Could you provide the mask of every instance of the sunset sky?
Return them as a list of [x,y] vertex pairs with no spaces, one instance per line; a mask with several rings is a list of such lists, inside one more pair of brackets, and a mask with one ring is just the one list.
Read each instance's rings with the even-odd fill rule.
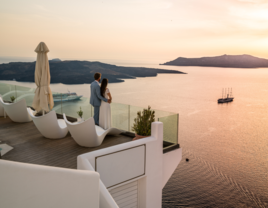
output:
[[116,59],[137,60],[146,59],[161,60],[165,59],[169,61],[178,57],[191,57],[212,56],[226,54],[249,54],[260,57],[268,58],[268,0],[145,0],[100,0],[96,1],[88,0],[49,0],[45,1],[33,0],[10,0],[6,1],[2,0],[0,8],[1,33],[0,44],[0,56],[25,57],[35,57],[34,49],[40,41],[44,41],[50,49],[49,58],[74,59]]

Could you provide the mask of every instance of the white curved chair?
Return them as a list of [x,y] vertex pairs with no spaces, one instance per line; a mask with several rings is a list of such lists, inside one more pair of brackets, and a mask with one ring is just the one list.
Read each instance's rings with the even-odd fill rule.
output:
[[57,117],[55,111],[50,111],[49,113],[39,117],[34,116],[33,112],[31,108],[27,108],[28,112],[32,119],[35,125],[41,134],[45,137],[51,139],[58,139],[63,138],[67,135],[68,131],[68,129],[64,120],[62,119],[57,119]]
[[0,96],[0,104],[4,109],[5,112],[8,116],[13,122],[28,122],[32,121],[32,119],[29,114],[28,115],[26,101],[23,99],[15,103],[4,103],[3,99]]
[[78,145],[86,147],[95,147],[101,145],[104,139],[107,134],[112,135],[116,135],[122,133],[122,131],[115,128],[110,128],[106,130],[105,130],[100,127],[95,125],[94,119],[92,117],[85,121],[81,123],[72,123],[68,121],[64,113],[63,115],[64,119],[71,134],[73,138],[77,143]]
[[[0,103],[0,117],[5,116],[5,112],[3,107]],[[2,98],[2,95],[0,93],[0,98]]]

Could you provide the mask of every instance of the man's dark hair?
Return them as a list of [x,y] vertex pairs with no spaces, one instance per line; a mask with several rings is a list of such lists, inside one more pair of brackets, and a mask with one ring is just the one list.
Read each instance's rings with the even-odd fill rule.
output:
[[94,79],[97,80],[101,77],[101,73],[98,73],[98,72],[94,74]]

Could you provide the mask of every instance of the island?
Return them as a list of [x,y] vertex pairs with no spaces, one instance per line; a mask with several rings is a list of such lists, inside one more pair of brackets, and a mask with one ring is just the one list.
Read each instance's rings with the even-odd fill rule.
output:
[[170,61],[160,65],[184,66],[192,66],[211,67],[220,67],[241,68],[255,68],[268,67],[268,59],[260,58],[249,55],[243,54],[245,55],[228,55],[224,54],[226,55],[212,57],[192,58],[188,58],[180,57],[172,61]]
[[[49,61],[51,78],[51,83],[76,84],[90,83],[94,81],[94,74],[99,71],[102,75],[102,78],[108,78],[109,83],[125,82],[121,79],[134,79],[138,77],[151,77],[156,76],[160,73],[180,74],[184,74],[186,73],[174,70],[159,69],[140,67],[126,67],[113,65],[99,62],[81,61],[62,61],[59,59],[54,59]],[[22,82],[34,82],[35,66],[35,62],[12,62],[5,64],[0,64],[0,80],[14,80]]]

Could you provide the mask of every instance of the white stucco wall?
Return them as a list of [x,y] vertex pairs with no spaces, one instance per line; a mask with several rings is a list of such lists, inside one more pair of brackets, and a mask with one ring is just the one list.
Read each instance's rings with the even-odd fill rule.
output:
[[[162,192],[163,184],[165,184],[176,168],[181,159],[181,149],[172,151],[163,155],[163,122],[154,122],[152,125],[152,136],[146,138],[126,143],[103,149],[88,153],[78,156],[78,169],[88,169],[84,164],[89,163],[92,167],[96,168],[96,158],[103,155],[107,155],[106,161],[102,164],[102,168],[100,174],[101,179],[104,177],[106,187],[115,182],[107,173],[110,171],[114,171],[121,176],[116,178],[116,183],[122,183],[112,188],[117,188],[137,180],[138,184],[139,208],[162,208]],[[139,147],[144,144],[146,150],[145,161],[145,175],[144,175],[133,180],[133,175],[129,174],[129,172],[124,170],[124,168],[133,170],[136,168],[141,168],[138,161],[141,161],[142,157],[139,157],[143,154],[141,152],[129,151],[134,147]],[[112,155],[119,151],[124,151],[124,155],[113,157]],[[113,170],[111,165],[115,165],[113,167],[119,170]],[[137,157],[137,161],[132,161]],[[111,158],[108,158],[110,154]],[[138,173],[134,174],[138,176]]]
[[42,208],[55,207],[74,208],[72,207],[86,208],[90,207],[95,208],[99,208],[99,174],[93,171],[74,170],[72,169],[60,168],[22,163],[4,160],[0,160],[0,207],[7,208],[15,208],[19,207],[26,208]]

